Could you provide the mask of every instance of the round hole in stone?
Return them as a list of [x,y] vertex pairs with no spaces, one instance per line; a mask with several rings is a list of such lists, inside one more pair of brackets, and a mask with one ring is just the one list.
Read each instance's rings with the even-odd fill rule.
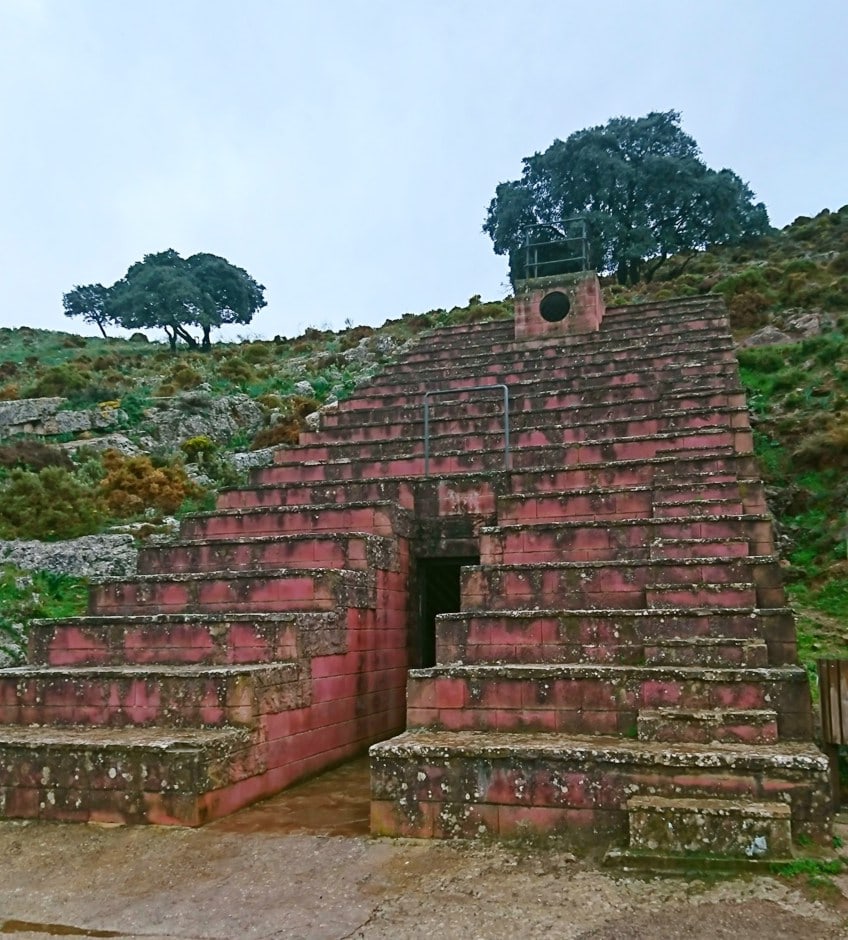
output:
[[569,297],[563,291],[554,291],[549,293],[541,300],[539,310],[542,317],[546,322],[553,323],[560,322],[568,315],[571,305]]

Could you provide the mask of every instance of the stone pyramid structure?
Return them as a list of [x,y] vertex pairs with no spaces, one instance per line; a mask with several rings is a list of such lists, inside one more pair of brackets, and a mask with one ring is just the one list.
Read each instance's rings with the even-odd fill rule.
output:
[[433,837],[558,833],[576,843],[636,856],[786,857],[799,837],[825,842],[831,827],[827,760],[813,745],[807,673],[797,664],[793,620],[787,609],[726,316],[719,298],[702,297],[604,309],[594,275],[526,283],[513,320],[436,330],[289,448],[278,450],[274,466],[254,471],[250,487],[223,492],[215,511],[186,518],[176,543],[142,550],[138,577],[94,585],[87,617],[38,624],[31,637],[30,665],[0,673],[0,815],[12,817],[199,825],[372,746],[373,833]]

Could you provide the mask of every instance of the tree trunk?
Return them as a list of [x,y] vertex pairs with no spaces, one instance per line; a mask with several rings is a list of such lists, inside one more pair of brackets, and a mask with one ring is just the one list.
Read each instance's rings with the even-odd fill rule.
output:
[[175,355],[176,353],[177,334],[175,329],[172,333],[167,326],[164,328],[169,342],[171,354]]
[[176,335],[183,340],[192,349],[196,349],[198,346],[197,340],[181,326],[175,326],[174,329]]
[[203,335],[201,345],[201,350],[204,352],[209,352],[211,349],[210,328],[207,324],[203,328]]

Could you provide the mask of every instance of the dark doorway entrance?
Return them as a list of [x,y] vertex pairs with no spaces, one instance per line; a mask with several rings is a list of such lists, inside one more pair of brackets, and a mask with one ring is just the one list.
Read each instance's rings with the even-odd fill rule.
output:
[[419,599],[419,665],[425,668],[436,664],[436,644],[435,619],[438,614],[456,612],[460,610],[460,570],[462,566],[479,565],[479,556],[454,556],[452,557],[426,558],[418,560]]

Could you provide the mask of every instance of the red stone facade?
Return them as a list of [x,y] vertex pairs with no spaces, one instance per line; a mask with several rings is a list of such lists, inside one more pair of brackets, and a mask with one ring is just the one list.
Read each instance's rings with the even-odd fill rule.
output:
[[[754,461],[746,406],[721,301],[705,297],[603,310],[596,279],[587,275],[529,285],[517,302],[516,320],[436,330],[289,448],[279,449],[273,466],[254,471],[250,486],[221,493],[216,510],[183,520],[179,541],[143,550],[138,577],[94,586],[88,617],[40,624],[31,634],[30,665],[0,673],[0,813],[8,817],[194,824],[219,816],[372,747],[373,832],[431,837],[554,832],[578,844],[618,846],[626,854],[786,855],[793,836],[826,840],[830,823],[827,761],[813,745],[807,677],[797,663],[793,623],[780,582],[771,525]],[[430,475],[424,477],[422,394],[433,389],[454,391],[432,401]],[[555,288],[569,295],[569,314],[552,323],[541,316],[540,303]],[[466,391],[480,384],[510,387],[510,460],[505,467],[503,393]],[[456,605],[433,607],[432,584],[444,593],[452,558]]]

